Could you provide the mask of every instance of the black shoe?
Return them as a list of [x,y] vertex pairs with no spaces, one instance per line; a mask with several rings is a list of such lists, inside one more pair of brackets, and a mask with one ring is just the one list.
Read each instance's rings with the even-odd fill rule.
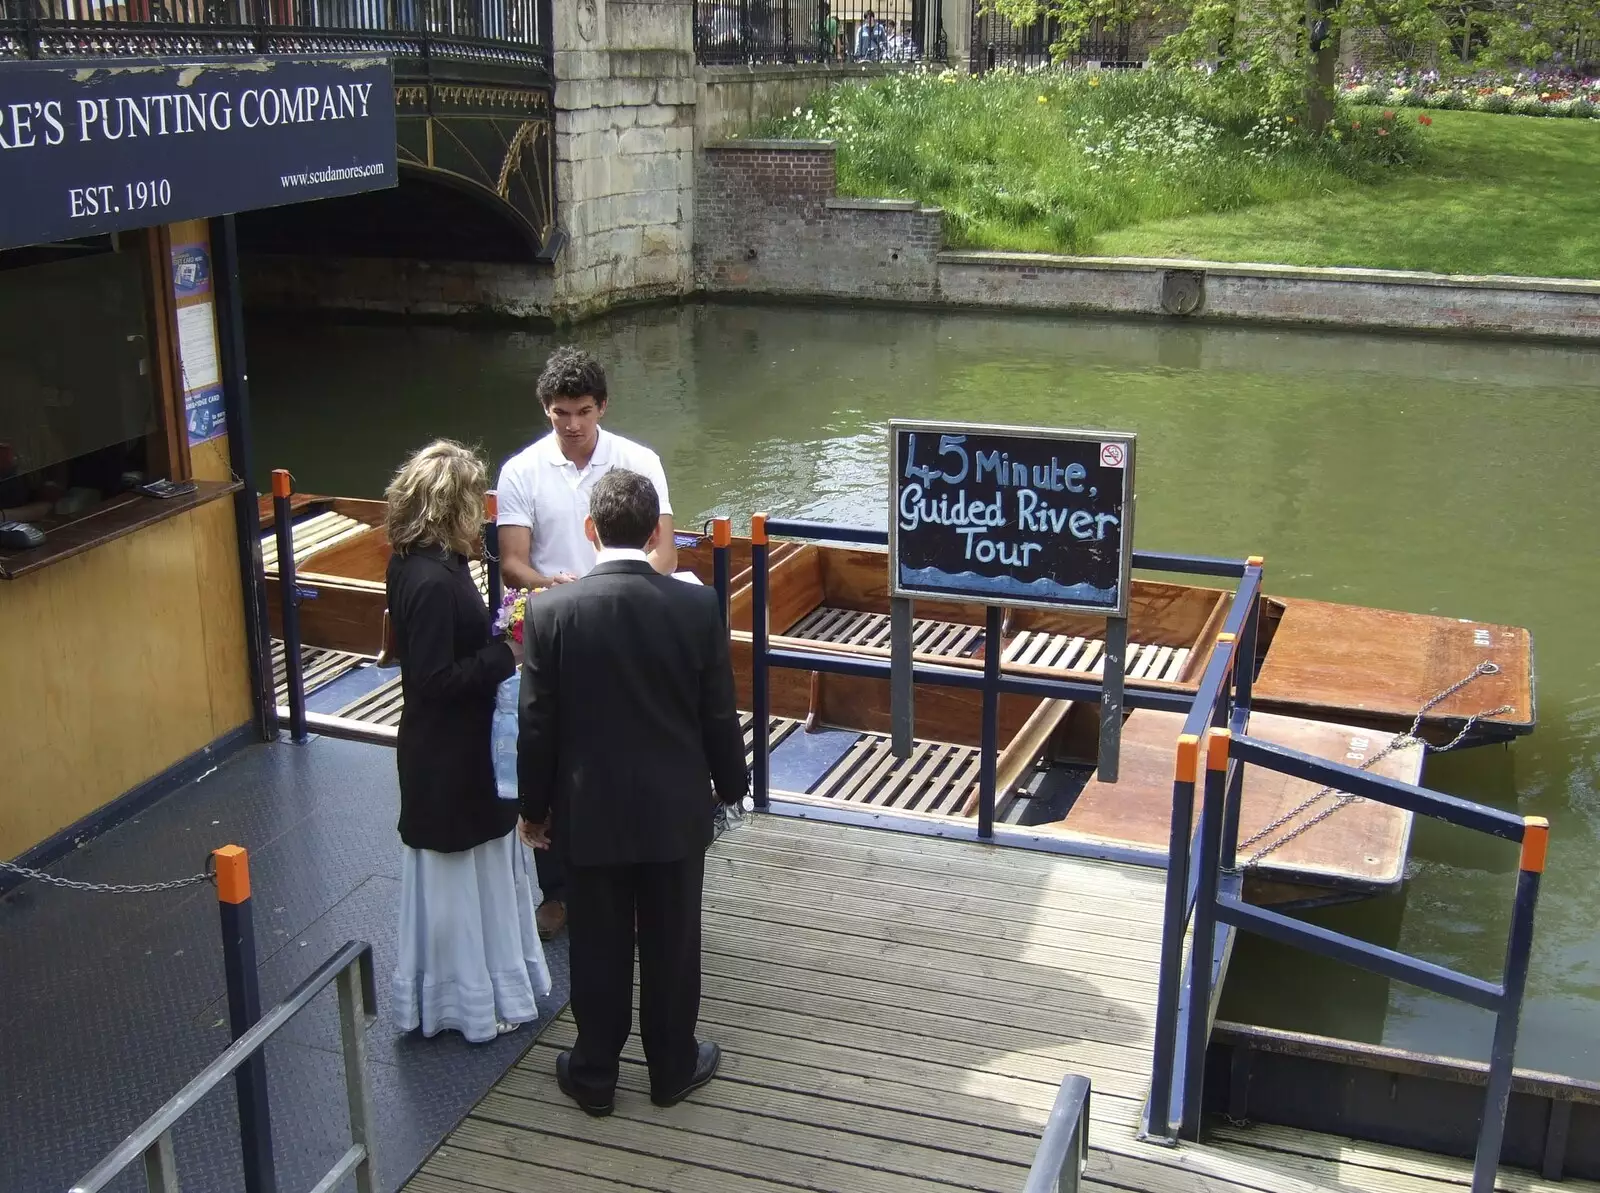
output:
[[558,1054],[556,1065],[556,1071],[558,1086],[561,1092],[572,1100],[587,1114],[594,1117],[603,1117],[611,1115],[615,1109],[614,1096],[603,1103],[592,1102],[580,1095],[571,1082],[570,1075],[571,1051],[567,1050]]
[[692,1077],[686,1085],[670,1096],[660,1096],[652,1094],[652,1103],[659,1107],[671,1107],[682,1101],[696,1090],[708,1084],[716,1074],[720,1063],[720,1047],[713,1042],[703,1041],[699,1043],[695,1068]]

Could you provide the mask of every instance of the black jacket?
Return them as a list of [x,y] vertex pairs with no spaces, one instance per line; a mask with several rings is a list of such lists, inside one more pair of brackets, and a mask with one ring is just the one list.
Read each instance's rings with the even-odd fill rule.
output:
[[497,686],[516,672],[510,646],[491,637],[492,617],[471,578],[465,557],[440,548],[393,555],[387,570],[387,600],[401,665],[404,705],[398,731],[397,756],[401,802],[399,833],[407,846],[441,852],[460,852],[505,835],[516,827],[516,802],[498,798],[492,755],[491,734]]
[[712,837],[713,793],[729,804],[744,798],[748,781],[728,643],[714,591],[656,574],[647,562],[626,560],[603,563],[578,581],[550,589],[529,600],[521,691],[518,773],[523,816],[537,823],[553,811],[552,842],[571,864],[587,866],[672,862],[706,849]]

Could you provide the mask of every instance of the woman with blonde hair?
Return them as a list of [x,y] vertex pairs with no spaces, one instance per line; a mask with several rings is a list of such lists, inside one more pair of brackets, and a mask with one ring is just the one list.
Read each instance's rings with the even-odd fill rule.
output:
[[458,1030],[471,1042],[485,1042],[537,1017],[536,998],[552,987],[535,924],[536,891],[526,846],[519,840],[517,803],[498,798],[490,737],[497,689],[521,664],[519,644],[492,636],[492,617],[467,565],[479,537],[487,479],[485,465],[474,452],[455,442],[440,439],[414,454],[397,473],[387,491],[386,529],[393,552],[387,571],[388,608],[401,668],[404,703],[397,743],[400,801],[399,832],[404,846],[397,960],[393,979],[394,1015],[401,1030]]

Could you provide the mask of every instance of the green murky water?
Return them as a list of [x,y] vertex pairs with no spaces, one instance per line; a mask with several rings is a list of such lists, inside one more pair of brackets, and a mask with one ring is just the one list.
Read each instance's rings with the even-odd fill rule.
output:
[[[1140,433],[1138,544],[1153,549],[1267,556],[1268,591],[1529,626],[1535,635],[1540,725],[1531,739],[1432,760],[1426,779],[1446,790],[1551,819],[1553,835],[1518,1063],[1600,1080],[1600,876],[1600,644],[1594,589],[1600,578],[1600,351],[1499,343],[914,312],[705,306],[627,314],[581,328],[573,337],[608,363],[613,399],[608,426],[653,445],[663,457],[680,526],[723,512],[742,522],[751,511],[884,524],[888,512],[883,424],[892,416],[1111,427]],[[250,342],[258,467],[291,467],[302,490],[376,496],[405,452],[436,435],[478,442],[497,463],[541,429],[533,382],[554,337],[540,333],[254,322]],[[1488,1014],[1273,946],[1241,941],[1222,1011],[1225,1017],[1469,1057],[1487,1054]],[[1487,977],[1502,963],[1515,851],[1463,831],[1422,822],[1414,836],[1412,878],[1403,896],[1319,913],[1321,921]]]

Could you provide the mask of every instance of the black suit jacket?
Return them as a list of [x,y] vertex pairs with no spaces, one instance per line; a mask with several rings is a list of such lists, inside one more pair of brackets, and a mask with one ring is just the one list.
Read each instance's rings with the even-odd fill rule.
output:
[[579,581],[553,588],[529,600],[521,691],[518,773],[523,816],[537,823],[553,812],[552,843],[575,866],[672,862],[707,848],[712,836],[712,789],[727,804],[743,799],[748,783],[728,642],[714,591],[657,574],[647,562],[626,560],[603,563]]
[[400,658],[404,704],[398,731],[397,754],[401,800],[399,831],[406,846],[449,853],[466,850],[510,832],[516,825],[517,804],[498,797],[492,757],[491,732],[497,686],[516,671],[509,645],[491,637],[492,621],[484,600],[472,581],[465,557],[440,549],[393,555],[387,569],[388,605]]

